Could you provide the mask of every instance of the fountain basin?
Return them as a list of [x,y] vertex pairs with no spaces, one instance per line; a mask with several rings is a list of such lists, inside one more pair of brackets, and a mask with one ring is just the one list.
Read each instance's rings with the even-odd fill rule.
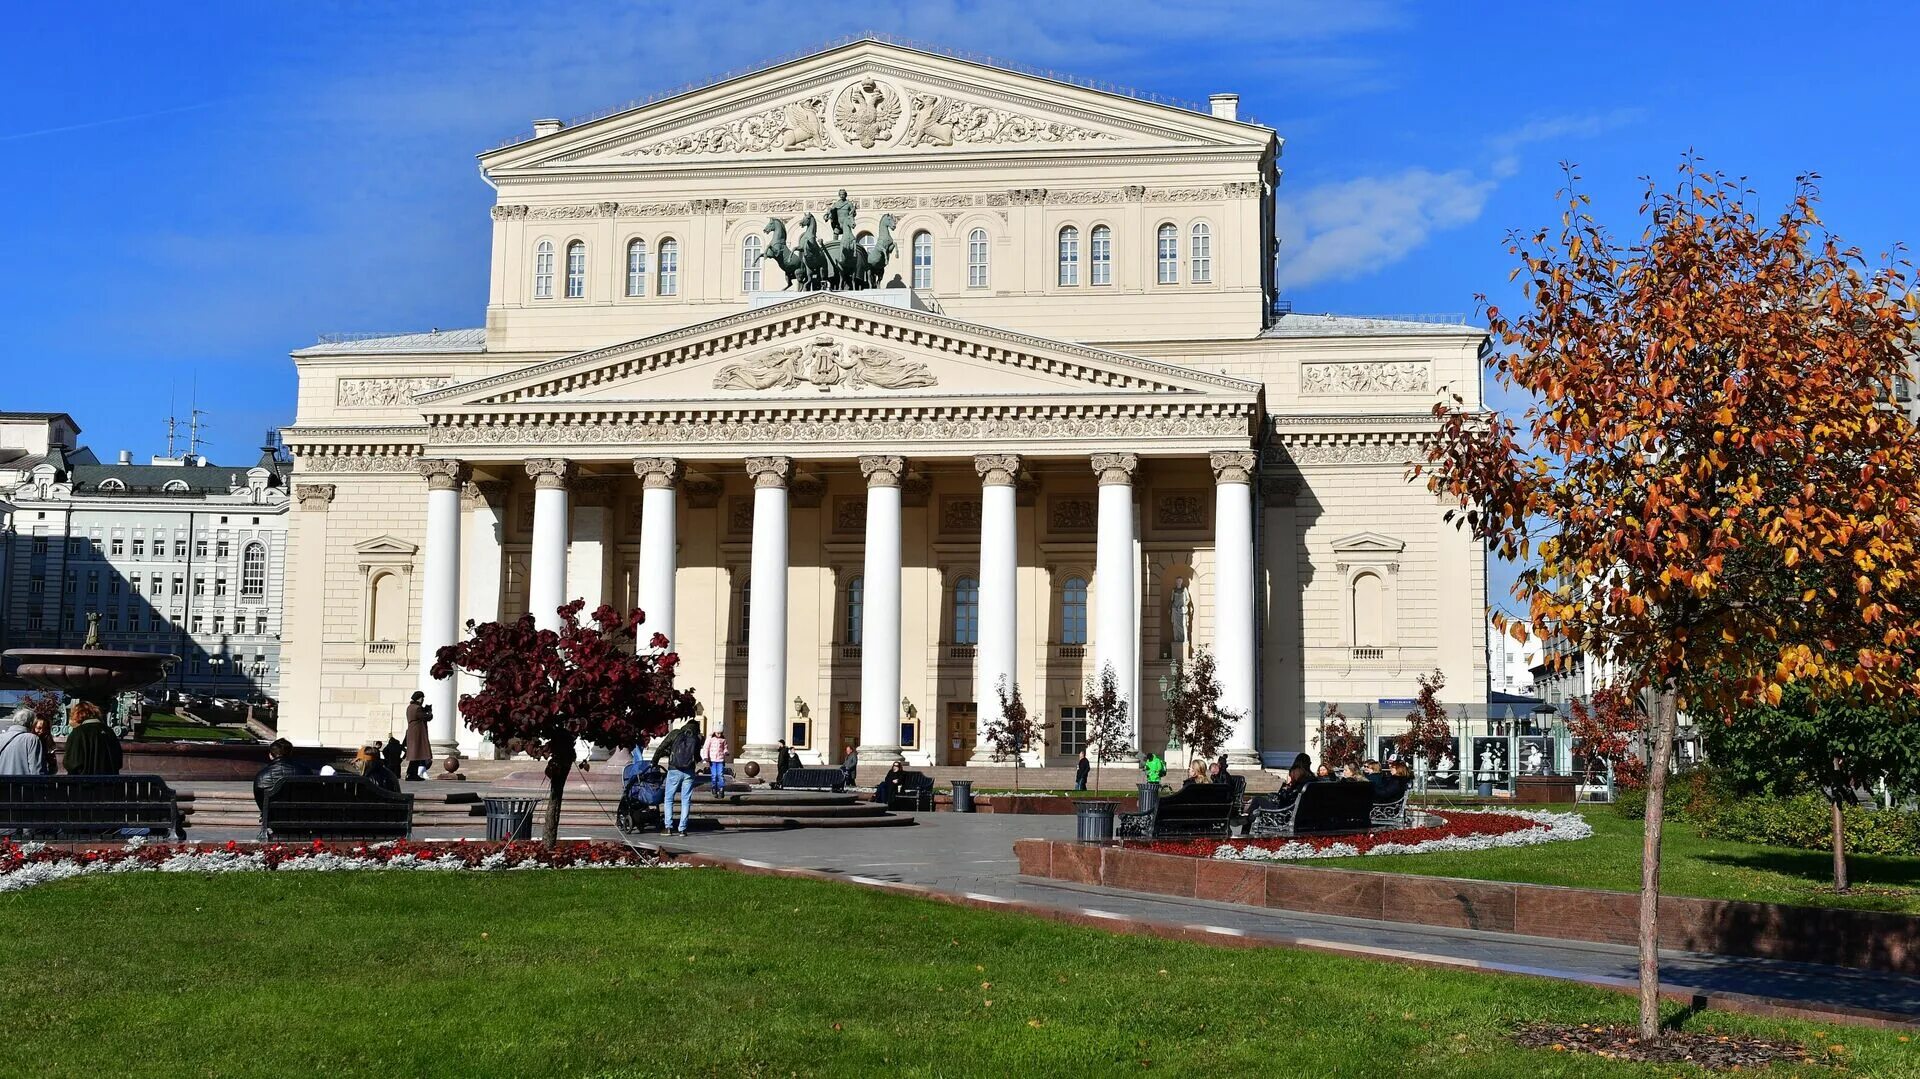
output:
[[170,654],[98,649],[20,648],[7,650],[4,655],[16,678],[37,688],[57,690],[107,708],[118,693],[147,686],[162,679],[170,665],[178,661],[178,657]]

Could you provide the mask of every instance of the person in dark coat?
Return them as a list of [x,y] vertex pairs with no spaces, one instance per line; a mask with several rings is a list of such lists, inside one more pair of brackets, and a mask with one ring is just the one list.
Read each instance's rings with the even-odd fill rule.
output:
[[1074,790],[1079,791],[1086,791],[1091,767],[1088,753],[1083,749],[1078,756],[1075,768],[1075,783]]
[[406,763],[405,778],[409,781],[423,781],[432,761],[432,752],[428,727],[433,715],[432,706],[425,703],[423,691],[414,691],[406,710],[406,726],[404,746],[404,754]]
[[253,782],[253,791],[257,807],[263,808],[265,797],[277,789],[287,778],[312,774],[307,767],[291,759],[292,743],[281,737],[268,746],[268,763],[256,773]]
[[1284,809],[1293,805],[1306,786],[1317,781],[1310,755],[1302,753],[1297,754],[1289,769],[1288,779],[1278,791],[1256,796],[1248,800],[1245,820],[1242,825],[1241,835],[1249,835],[1253,817],[1257,811],[1265,809]]
[[92,704],[81,702],[74,706],[74,715],[78,720],[68,734],[65,747],[64,762],[67,772],[73,775],[119,775],[124,754],[118,736],[105,722],[100,709]]
[[892,797],[898,790],[901,778],[905,771],[905,765],[903,761],[895,760],[876,788],[874,801],[881,805],[889,805]]
[[774,784],[777,786],[788,770],[795,766],[798,759],[782,738],[777,745]]
[[850,787],[855,786],[859,762],[857,748],[850,748],[841,766],[844,785]]

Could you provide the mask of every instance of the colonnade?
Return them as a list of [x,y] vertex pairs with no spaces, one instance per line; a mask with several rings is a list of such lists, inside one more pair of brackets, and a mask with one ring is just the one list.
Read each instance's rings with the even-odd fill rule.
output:
[[[902,520],[901,486],[909,463],[899,455],[864,455],[857,462],[867,482],[860,684],[862,700],[859,743],[866,762],[898,758],[900,747]],[[1256,641],[1252,473],[1258,456],[1248,449],[1210,453],[1215,485],[1215,567],[1211,633],[1223,708],[1242,716],[1227,739],[1226,751],[1239,762],[1255,760]],[[769,760],[783,735],[787,694],[787,610],[789,487],[795,460],[784,456],[755,456],[744,461],[753,482],[746,742],[739,751],[743,758]],[[980,454],[972,459],[982,486],[979,544],[979,629],[973,692],[983,730],[999,718],[999,686],[1016,682],[1019,602],[1016,483],[1023,459],[1017,454]],[[1133,481],[1140,459],[1133,453],[1096,453],[1088,460],[1098,479],[1095,580],[1097,619],[1092,636],[1096,672],[1109,666],[1121,675],[1139,748],[1138,686],[1132,684],[1139,648]],[[460,639],[462,461],[429,458],[419,465],[428,482],[419,686],[435,709],[431,735],[437,752],[453,748],[457,726],[455,680],[434,680],[428,669],[437,650]],[[654,455],[631,461],[643,489],[635,602],[645,613],[641,645],[660,635],[671,648],[675,627],[680,459]],[[558,608],[566,602],[572,460],[538,457],[523,462],[535,490],[527,600],[537,626],[558,628]]]

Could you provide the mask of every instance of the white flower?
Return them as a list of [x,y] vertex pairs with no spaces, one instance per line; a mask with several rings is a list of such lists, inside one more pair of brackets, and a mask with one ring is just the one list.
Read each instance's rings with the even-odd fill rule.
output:
[[1534,822],[1531,828],[1501,834],[1440,837],[1412,843],[1381,842],[1363,851],[1353,844],[1336,842],[1322,849],[1302,841],[1292,841],[1276,848],[1222,843],[1211,857],[1222,860],[1286,861],[1365,856],[1484,850],[1589,838],[1593,833],[1591,826],[1579,814],[1513,810],[1479,815],[1518,817]]

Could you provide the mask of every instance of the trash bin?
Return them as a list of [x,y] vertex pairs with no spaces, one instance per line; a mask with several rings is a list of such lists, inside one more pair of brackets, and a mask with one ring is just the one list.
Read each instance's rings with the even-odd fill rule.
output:
[[975,812],[971,791],[971,780],[956,779],[952,781],[952,811],[958,813],[971,813]]
[[1116,802],[1108,801],[1085,800],[1076,802],[1077,818],[1077,839],[1081,842],[1103,842],[1113,840]]
[[533,815],[541,799],[536,797],[500,797],[490,796],[483,799],[487,823],[486,836],[489,841],[526,841],[531,839]]
[[1477,786],[1477,793],[1480,798],[1489,798],[1493,797],[1494,789],[1494,783],[1490,780],[1481,780]]
[[1160,794],[1160,785],[1152,782],[1140,782],[1138,786],[1138,812],[1150,812],[1156,808]]

